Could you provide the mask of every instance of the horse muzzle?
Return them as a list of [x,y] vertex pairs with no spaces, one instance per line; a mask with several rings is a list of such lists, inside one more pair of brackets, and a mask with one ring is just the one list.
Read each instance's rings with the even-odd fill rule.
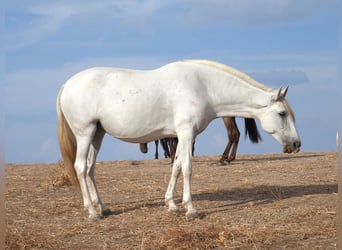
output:
[[291,145],[292,144],[288,145],[285,145],[283,148],[283,153],[298,153],[300,150],[301,145],[301,141],[296,141]]

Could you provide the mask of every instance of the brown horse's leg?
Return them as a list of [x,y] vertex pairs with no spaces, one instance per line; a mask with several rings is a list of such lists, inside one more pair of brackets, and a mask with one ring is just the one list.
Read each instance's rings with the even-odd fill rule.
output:
[[195,144],[195,140],[192,145],[192,156],[194,156]]
[[158,153],[158,142],[160,141],[156,140],[155,141],[156,148],[155,155],[155,159],[158,159],[159,154]]
[[229,152],[232,146],[233,142],[232,133],[231,128],[232,130],[232,120],[235,118],[229,117],[224,117],[223,119],[226,129],[227,133],[228,141],[227,145],[221,157],[220,162],[222,164],[224,164],[225,161],[228,161],[228,158]]
[[171,163],[175,162],[174,161],[175,156],[178,142],[178,139],[176,138],[168,138],[170,150],[170,153]]
[[164,156],[165,158],[169,158],[171,157],[168,143],[168,138],[163,138],[165,139],[160,139],[161,144],[164,151]]
[[228,154],[232,146],[232,142],[229,140],[225,149],[221,157],[220,162],[222,164],[224,164],[225,161],[228,161]]
[[232,120],[231,127],[229,131],[231,132],[231,136],[230,137],[232,141],[233,147],[230,156],[229,156],[227,161],[230,162],[234,160],[235,160],[238,146],[240,136],[240,132],[237,126],[235,119],[235,117],[233,117]]
[[[224,152],[221,157],[220,162],[223,165],[225,161],[230,162],[234,160],[235,160],[239,141],[240,133],[237,126],[235,119],[235,117],[224,117],[223,119],[226,129],[228,138],[228,142]],[[230,149],[231,151],[230,155],[229,156]]]

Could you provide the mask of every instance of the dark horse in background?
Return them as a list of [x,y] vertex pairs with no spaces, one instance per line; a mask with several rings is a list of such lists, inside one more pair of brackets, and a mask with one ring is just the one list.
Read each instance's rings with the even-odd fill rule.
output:
[[[230,163],[230,162],[235,160],[239,141],[240,136],[240,132],[238,128],[234,117],[224,117],[223,119],[226,129],[228,138],[228,142],[226,147],[219,161],[222,165],[226,162]],[[252,143],[257,143],[261,141],[261,137],[257,128],[255,120],[251,118],[245,118],[245,135],[249,138]],[[160,142],[164,151],[165,158],[171,158],[171,162],[173,163],[175,155],[178,139],[176,138],[162,138]],[[143,143],[145,144],[140,144],[140,151],[146,154],[148,150],[147,143]],[[155,159],[158,159],[159,156],[158,151],[158,145],[159,141],[157,139],[155,142],[156,148],[155,155]],[[194,143],[193,145],[192,153],[194,153]]]

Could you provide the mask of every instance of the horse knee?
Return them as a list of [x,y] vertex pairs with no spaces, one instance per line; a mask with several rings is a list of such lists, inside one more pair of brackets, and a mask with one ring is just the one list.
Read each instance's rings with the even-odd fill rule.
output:
[[182,169],[183,177],[186,178],[190,178],[192,173],[192,169],[189,167],[183,167]]
[[238,131],[236,131],[233,136],[233,140],[234,142],[238,142],[240,137],[240,132]]

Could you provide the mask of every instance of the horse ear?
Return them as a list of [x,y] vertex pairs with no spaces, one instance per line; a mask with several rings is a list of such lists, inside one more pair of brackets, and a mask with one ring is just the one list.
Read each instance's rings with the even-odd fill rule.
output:
[[284,90],[282,90],[281,96],[284,97],[286,96],[289,86],[287,86],[287,88],[286,86]]
[[275,99],[276,101],[279,100],[279,99],[282,95],[282,87],[280,87],[277,91],[276,98]]

